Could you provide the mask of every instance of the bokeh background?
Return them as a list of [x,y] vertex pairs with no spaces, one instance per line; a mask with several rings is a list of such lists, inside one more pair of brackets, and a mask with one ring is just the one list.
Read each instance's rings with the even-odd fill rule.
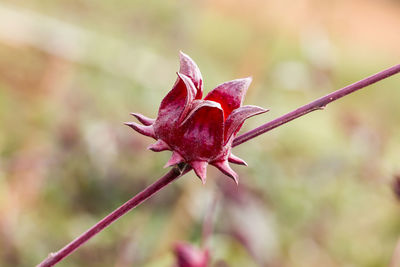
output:
[[[48,253],[59,249],[108,213],[166,172],[163,167],[171,152],[154,153],[145,149],[153,141],[135,133],[122,123],[131,120],[129,112],[139,112],[155,118],[160,101],[174,83],[178,67],[178,51],[182,50],[196,61],[203,74],[206,92],[225,81],[250,75],[254,78],[244,103],[271,108],[270,112],[247,121],[242,130],[251,129],[314,99],[400,62],[400,0],[336,0],[328,1],[306,0],[191,1],[1,0],[0,5],[0,266],[32,266],[40,262]],[[235,153],[247,161],[250,167],[232,167],[241,175],[238,187],[211,167],[208,171],[208,182],[204,186],[191,172],[118,221],[81,248],[58,266],[172,266],[174,262],[173,246],[178,240],[200,245],[204,217],[217,197],[214,229],[210,245],[213,266],[270,266],[277,267],[326,266],[389,266],[400,234],[400,204],[393,191],[393,181],[400,176],[400,76],[395,76],[329,105],[325,110],[312,113],[233,149]]]

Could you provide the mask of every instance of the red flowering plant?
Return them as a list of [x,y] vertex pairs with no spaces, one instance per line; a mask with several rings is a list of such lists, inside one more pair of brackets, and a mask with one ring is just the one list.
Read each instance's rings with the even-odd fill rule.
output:
[[165,166],[171,166],[182,163],[187,163],[193,168],[197,176],[205,183],[206,179],[206,168],[209,163],[214,166],[238,183],[238,176],[230,167],[228,161],[236,164],[247,165],[245,161],[232,154],[231,150],[233,140],[247,118],[269,111],[260,107],[251,105],[242,106],[245,94],[251,82],[251,78],[237,79],[220,84],[202,99],[203,91],[203,82],[201,73],[195,62],[186,54],[180,51],[180,68],[177,79],[172,89],[162,101],[159,110],[157,119],[153,120],[137,113],[132,113],[143,125],[133,122],[125,123],[130,127],[140,133],[158,140],[148,148],[157,152],[167,150],[173,151],[172,156]]
[[394,66],[324,96],[294,110],[237,137],[236,135],[247,118],[266,112],[268,110],[255,106],[242,106],[244,96],[251,82],[251,78],[239,79],[223,83],[215,88],[202,100],[203,88],[203,80],[198,67],[190,57],[180,52],[180,69],[178,73],[178,78],[172,89],[162,101],[159,110],[156,121],[136,113],[132,113],[142,124],[131,122],[126,124],[141,134],[154,138],[158,141],[148,148],[154,151],[172,150],[173,154],[165,166],[175,166],[170,171],[119,207],[71,242],[55,253],[51,254],[37,266],[42,267],[52,266],[59,262],[120,217],[193,168],[197,175],[204,183],[206,179],[206,166],[211,164],[233,179],[238,182],[237,174],[230,167],[228,162],[247,165],[244,161],[231,153],[231,148],[238,145],[313,111],[323,109],[327,104],[372,84],[394,75],[400,72],[400,64]]

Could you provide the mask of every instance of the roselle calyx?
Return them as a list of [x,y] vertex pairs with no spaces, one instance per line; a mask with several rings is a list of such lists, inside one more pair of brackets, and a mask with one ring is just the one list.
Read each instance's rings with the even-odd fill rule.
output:
[[151,119],[137,113],[131,113],[141,124],[130,122],[125,124],[140,133],[158,140],[147,148],[156,152],[171,150],[173,155],[164,167],[171,166],[182,163],[187,163],[193,168],[197,176],[205,183],[207,165],[211,164],[238,183],[238,176],[231,168],[228,162],[247,166],[246,162],[231,153],[232,144],[233,140],[246,119],[268,111],[260,107],[251,105],[242,106],[244,96],[251,82],[251,78],[238,79],[226,82],[218,86],[210,92],[202,100],[203,90],[203,82],[201,73],[195,62],[188,56],[180,51],[180,68],[177,79],[172,89],[162,101],[159,110],[157,119]]

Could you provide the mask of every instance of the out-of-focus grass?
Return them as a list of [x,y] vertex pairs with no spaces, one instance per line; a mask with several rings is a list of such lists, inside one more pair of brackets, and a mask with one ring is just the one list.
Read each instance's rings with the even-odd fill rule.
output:
[[[127,113],[134,111],[155,117],[159,102],[172,86],[178,66],[178,50],[182,50],[194,58],[202,70],[207,91],[226,80],[252,75],[254,80],[245,102],[271,108],[271,112],[248,121],[243,130],[250,129],[324,94],[399,62],[400,54],[400,7],[397,1],[345,1],[317,2],[308,0],[271,2],[254,0],[233,4],[229,1],[174,2],[166,1],[133,1],[103,2],[84,1],[3,1],[0,8],[0,127],[0,266],[31,266],[44,258],[50,251],[57,250],[161,175],[169,153],[154,153],[145,149],[151,140],[132,132],[121,123],[130,119]],[[236,148],[235,152],[250,164],[248,168],[234,167],[241,175],[238,189],[223,183],[216,187],[215,181],[227,180],[210,167],[207,186],[202,186],[193,174],[189,174],[117,222],[77,251],[59,266],[172,266],[171,246],[178,239],[200,244],[202,220],[215,190],[224,192],[219,205],[211,250],[214,263],[222,259],[231,266],[387,266],[400,232],[398,206],[390,187],[393,176],[400,172],[400,105],[399,77],[393,77],[328,106],[325,111],[313,113]]]

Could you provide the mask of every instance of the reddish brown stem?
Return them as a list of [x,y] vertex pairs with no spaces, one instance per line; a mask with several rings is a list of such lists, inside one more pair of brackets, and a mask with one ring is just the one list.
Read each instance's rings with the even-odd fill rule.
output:
[[[56,253],[52,253],[37,267],[46,267],[54,265],[70,254],[109,225],[126,213],[150,197],[170,183],[191,170],[190,166],[186,165],[184,166],[177,166],[172,169],[165,175],[121,206],[115,210],[92,227]],[[400,72],[400,64],[345,87],[314,101],[282,116],[257,128],[239,136],[233,141],[233,146],[239,145],[259,135],[269,131],[288,122],[315,110],[322,109],[328,104],[342,97],[367,86]]]
[[183,171],[177,166],[170,170],[170,171],[155,182],[129,200],[100,221],[74,240],[57,252],[51,253],[44,261],[40,263],[37,267],[47,267],[52,266],[56,264],[101,231],[120,217],[150,197],[170,183],[189,171],[191,170],[187,166]]
[[375,74],[369,77],[347,86],[331,93],[307,104],[273,120],[239,136],[234,139],[232,147],[234,147],[243,143],[258,136],[284,124],[297,118],[316,110],[322,109],[328,104],[334,101],[347,95],[395,74],[400,72],[400,64],[399,64],[390,68]]

